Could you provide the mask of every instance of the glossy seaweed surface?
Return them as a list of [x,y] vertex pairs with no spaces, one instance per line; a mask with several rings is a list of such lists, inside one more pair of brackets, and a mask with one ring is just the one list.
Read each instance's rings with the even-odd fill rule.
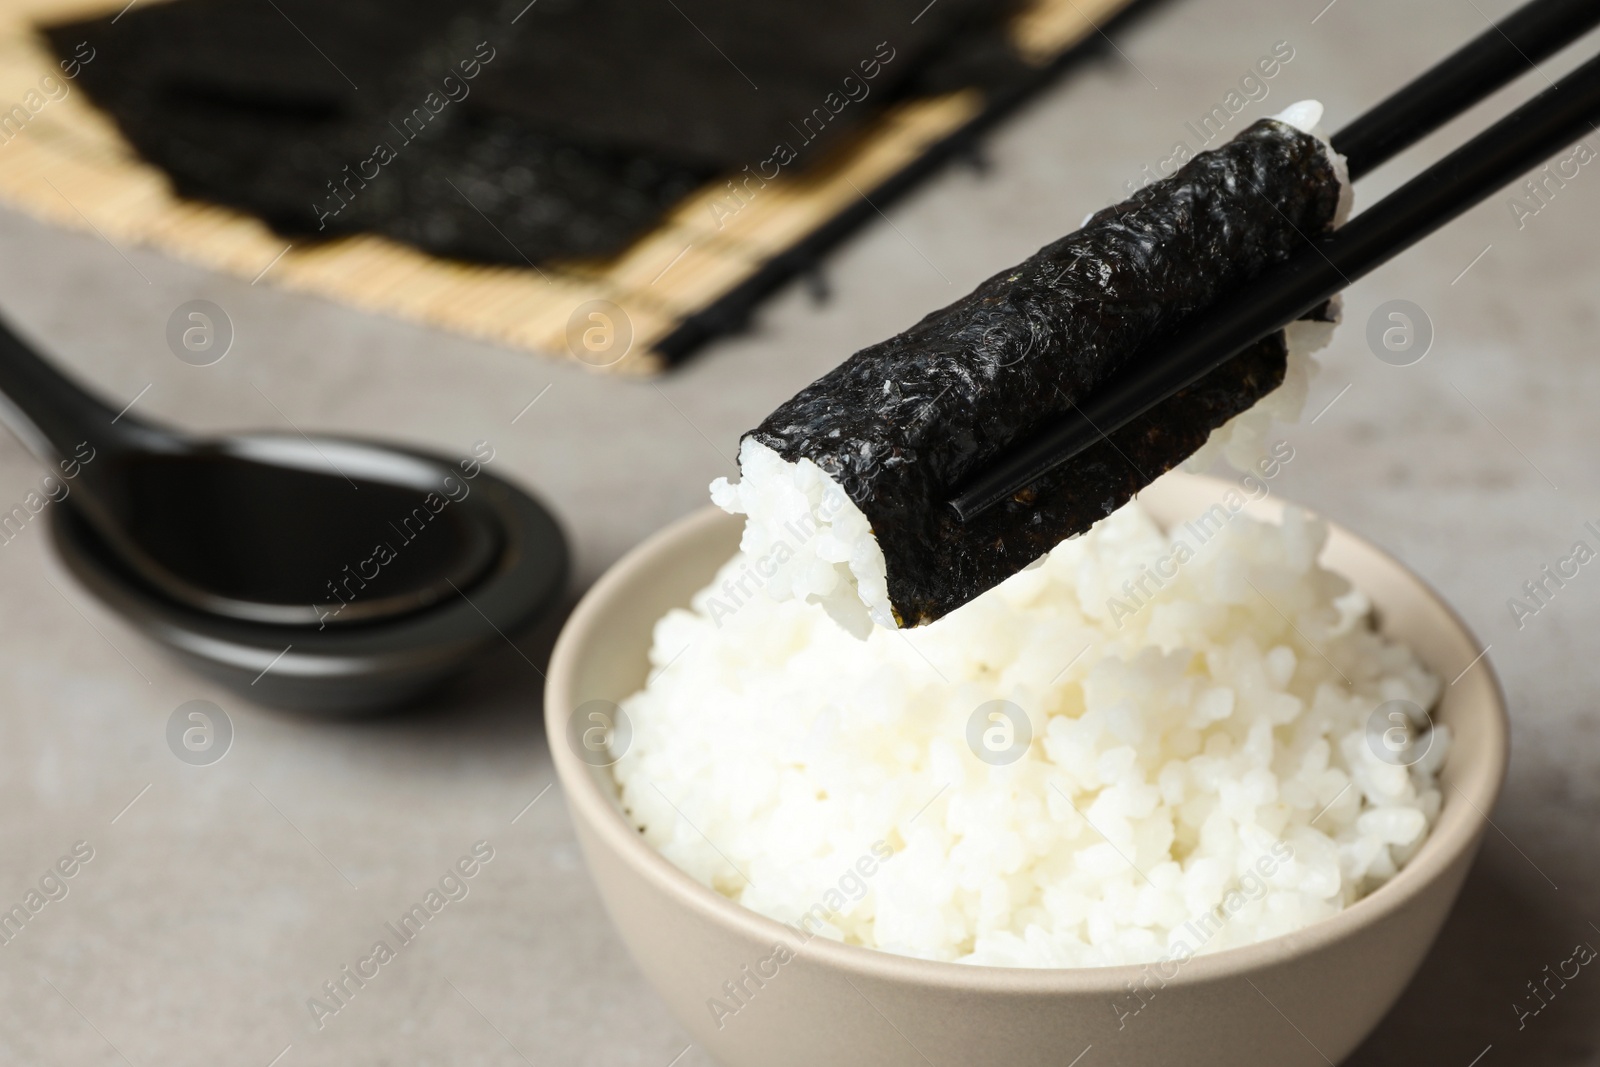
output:
[[1138,352],[1231,289],[1246,283],[1332,225],[1340,185],[1318,140],[1276,120],[1261,120],[1228,144],[1197,156],[1177,173],[1094,215],[1085,225],[899,335],[857,353],[772,413],[751,435],[790,461],[808,457],[836,479],[868,518],[886,557],[890,600],[904,627],[935,620],[1021,569],[1061,540],[1083,531],[1203,445],[1209,432],[1275,388],[1285,373],[1282,337],[1268,339],[972,523],[960,524],[946,504],[963,481],[1002,451],[1064,415]]

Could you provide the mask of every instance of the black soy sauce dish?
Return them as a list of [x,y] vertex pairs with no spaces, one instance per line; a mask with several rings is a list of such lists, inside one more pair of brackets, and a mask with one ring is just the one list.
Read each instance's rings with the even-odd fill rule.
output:
[[67,568],[98,597],[197,671],[260,703],[321,714],[371,713],[413,702],[467,668],[478,656],[526,631],[554,608],[564,593],[569,559],[565,541],[552,515],[533,498],[483,468],[486,450],[456,462],[412,449],[343,438],[267,433],[199,439],[114,411],[61,374],[0,324],[0,384],[6,421],[29,448],[61,478],[67,494],[50,510],[52,540]]

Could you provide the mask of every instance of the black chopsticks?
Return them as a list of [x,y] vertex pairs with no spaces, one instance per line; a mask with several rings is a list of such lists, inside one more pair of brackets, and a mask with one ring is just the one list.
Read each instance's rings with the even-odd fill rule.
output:
[[1600,4],[1592,0],[1535,0],[1523,6],[1337,132],[1331,140],[1335,150],[1346,157],[1352,180],[1367,174],[1558,51],[1600,23]]
[[[961,522],[969,521],[1222,364],[1242,349],[1293,321],[1596,127],[1600,114],[1600,59],[1596,57],[1331,234],[1315,240],[1252,286],[1200,314],[1148,359],[1136,358],[1060,425],[1008,453],[966,485],[950,503]],[[1536,56],[1547,56],[1600,22],[1600,1],[1535,0],[1339,132],[1332,141],[1367,172],[1514,78]],[[1387,115],[1393,126],[1382,126],[1373,117]],[[1507,52],[1517,56],[1517,66],[1503,58]],[[1505,47],[1491,48],[1490,34]]]

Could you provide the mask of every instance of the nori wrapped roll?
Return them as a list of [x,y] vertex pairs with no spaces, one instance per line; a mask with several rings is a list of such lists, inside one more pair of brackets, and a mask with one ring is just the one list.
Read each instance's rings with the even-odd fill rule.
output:
[[[990,588],[1128,501],[1139,489],[1198,450],[1214,430],[1279,386],[1285,374],[1286,347],[1281,333],[1264,341],[1001,505],[962,525],[946,504],[965,480],[1012,445],[1062,417],[1138,352],[1229,291],[1247,283],[1335,224],[1344,187],[1333,153],[1320,138],[1283,120],[1265,119],[1119,204],[1093,215],[1084,226],[895,337],[864,349],[781,406],[743,440],[741,485],[715,484],[712,497],[729,510],[748,513],[745,552],[774,559],[769,593],[810,597],[859,632],[868,612],[879,625],[915,626],[933,621]],[[1321,112],[1312,104],[1286,112],[1309,129]],[[829,588],[831,569],[844,588]]]

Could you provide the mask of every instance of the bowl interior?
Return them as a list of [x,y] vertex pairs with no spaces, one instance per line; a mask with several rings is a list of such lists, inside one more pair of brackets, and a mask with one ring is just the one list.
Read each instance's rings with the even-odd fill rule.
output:
[[[1447,605],[1422,580],[1378,548],[1333,524],[1322,564],[1350,579],[1373,600],[1382,632],[1407,644],[1447,684],[1432,719],[1450,725],[1453,746],[1440,779],[1444,800],[1439,819],[1417,855],[1395,878],[1345,910],[1292,936],[1296,952],[1309,949],[1399,906],[1475,843],[1503,779],[1508,746],[1506,718],[1498,683],[1478,641]],[[668,609],[685,606],[737,549],[743,521],[709,507],[662,531],[622,560],[596,584],[568,622],[553,656],[546,715],[551,738],[562,736],[569,712],[591,699],[619,702],[645,685],[653,625]],[[550,746],[577,818],[585,818],[634,864],[689,906],[739,925],[777,924],[696,883],[653,850],[622,814],[610,768],[585,765],[561,742]],[[1284,506],[1273,498],[1247,502],[1238,487],[1217,479],[1169,474],[1145,490],[1139,499],[1163,526],[1185,521],[1219,504],[1259,519],[1278,521]],[[909,959],[870,949],[829,942],[813,948],[845,965],[873,970],[920,971],[922,978],[970,981],[981,971],[1005,973],[1009,985],[1029,984],[1051,974],[1075,985],[1098,981],[1117,988],[1127,967],[1024,972]],[[1196,957],[1185,969],[1185,979],[1244,970],[1284,953],[1280,938]]]

